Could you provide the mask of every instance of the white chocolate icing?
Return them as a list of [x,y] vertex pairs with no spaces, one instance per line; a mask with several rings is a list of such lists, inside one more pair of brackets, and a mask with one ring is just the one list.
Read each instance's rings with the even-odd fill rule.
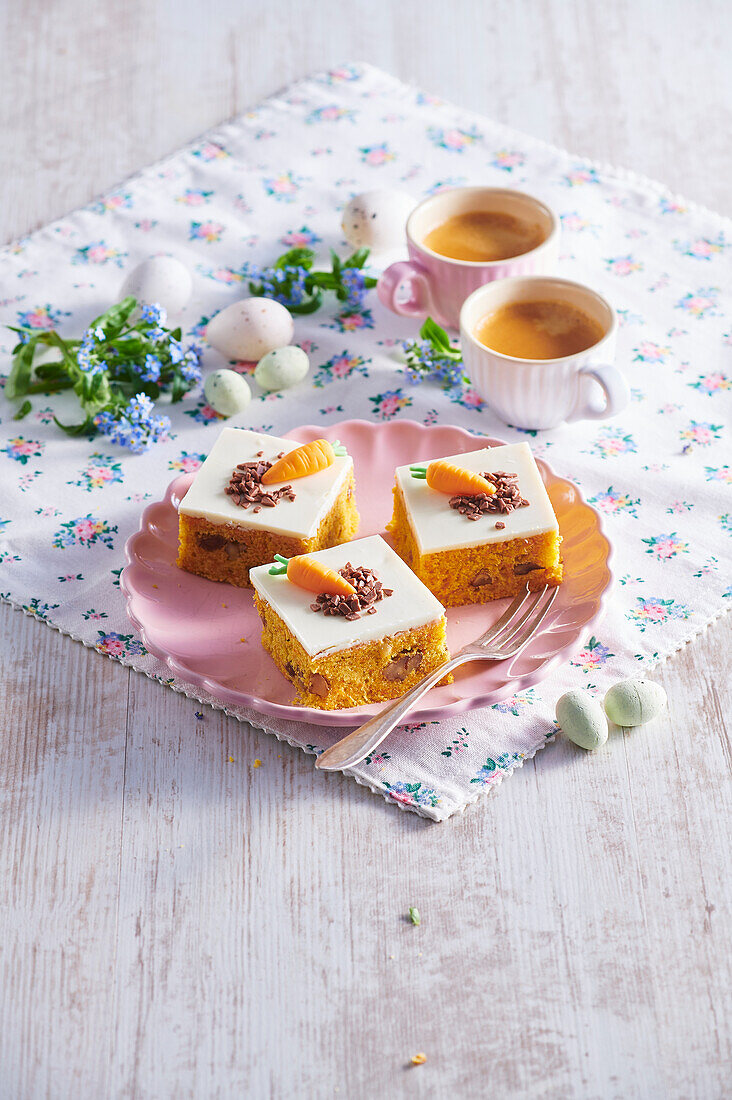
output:
[[257,566],[250,571],[250,579],[258,595],[268,603],[311,657],[328,654],[426,625],[444,617],[444,608],[402,560],[380,536],[376,535],[316,552],[311,556],[337,571],[349,562],[356,568],[365,566],[373,570],[384,586],[393,590],[393,594],[376,603],[376,614],[361,614],[358,620],[350,621],[341,616],[327,616],[310,608],[317,595],[296,586],[283,575],[270,575],[268,565]]
[[[505,471],[518,474],[518,489],[529,505],[504,514],[488,513],[473,521],[449,506],[449,496],[430,488],[425,480],[412,478],[409,466],[398,467],[395,472],[397,483],[402,491],[410,524],[421,553],[428,554],[530,537],[558,530],[558,523],[528,443],[523,443],[484,448],[469,453],[446,456],[446,460],[474,473]],[[505,523],[505,529],[496,529],[495,522]]]
[[[252,507],[244,508],[233,503],[225,491],[237,463],[256,461],[258,451],[262,451],[264,459],[273,463],[280,452],[288,452],[298,447],[299,443],[237,428],[224,428],[179,506],[179,514],[204,518],[215,524],[234,524],[245,529],[274,531],[283,535],[299,538],[314,537],[321,521],[331,509],[354,465],[351,456],[337,457],[331,466],[317,473],[291,482],[296,500],[279,499],[275,507],[263,508],[255,514]],[[274,483],[266,488],[276,489],[287,483]]]

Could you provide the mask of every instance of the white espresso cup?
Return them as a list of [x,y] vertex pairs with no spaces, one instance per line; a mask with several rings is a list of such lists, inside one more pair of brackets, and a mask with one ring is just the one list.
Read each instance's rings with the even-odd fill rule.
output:
[[[466,372],[476,393],[509,425],[526,429],[551,429],[562,423],[585,419],[604,419],[614,416],[627,406],[630,396],[628,383],[614,364],[618,319],[611,305],[597,292],[579,283],[551,276],[529,275],[508,278],[479,287],[464,301],[460,313],[460,340]],[[506,305],[526,301],[563,301],[580,310],[600,325],[603,334],[594,345],[582,351],[556,359],[522,359],[492,350],[476,337],[476,328],[487,315]]]

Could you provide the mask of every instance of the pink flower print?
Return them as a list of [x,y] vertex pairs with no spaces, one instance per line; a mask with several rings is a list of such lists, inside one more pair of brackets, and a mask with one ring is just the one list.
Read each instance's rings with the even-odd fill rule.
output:
[[477,411],[481,411],[485,406],[485,402],[474,389],[470,388],[464,389],[459,385],[448,391],[451,401],[463,407]]
[[122,209],[130,209],[133,205],[133,200],[131,192],[115,192],[91,204],[88,209],[95,213],[102,214]]
[[730,390],[732,387],[732,380],[728,377],[720,372],[715,372],[705,375],[700,375],[696,382],[688,383],[689,386],[709,396],[722,391]]
[[340,405],[331,405],[323,408],[319,410],[321,415],[331,415],[343,411],[343,407]]
[[369,398],[374,407],[372,412],[381,420],[389,420],[395,417],[401,409],[412,405],[412,398],[403,395],[401,388],[393,391],[388,391]]
[[328,122],[335,122],[343,120],[355,122],[356,112],[350,109],[338,106],[337,104],[331,104],[313,109],[306,117],[305,122],[309,124]]
[[205,277],[222,284],[231,285],[242,282],[246,277],[246,265],[241,269],[234,269],[224,266],[212,268],[207,268],[202,265],[197,265],[197,270]]
[[71,262],[75,264],[83,264],[104,265],[110,262],[121,268],[127,253],[107,245],[101,240],[82,247],[78,248],[72,257]]
[[298,230],[291,230],[285,233],[280,239],[282,245],[291,248],[299,247],[308,248],[320,242],[322,238],[316,233],[304,225]]
[[450,177],[437,181],[426,190],[426,195],[436,194],[446,190],[450,190],[464,185],[467,181],[467,177]]
[[209,221],[200,223],[194,221],[190,223],[189,232],[189,240],[195,240],[197,239],[204,240],[208,243],[213,243],[219,241],[224,230],[224,226],[220,223]]
[[597,224],[582,216],[576,211],[560,214],[560,219],[562,227],[571,232],[588,232],[596,236],[599,229]]
[[634,361],[640,361],[648,363],[664,363],[666,358],[671,352],[670,346],[663,346],[648,340],[641,342],[634,350]]
[[732,514],[729,513],[718,516],[718,521],[723,531],[728,535],[732,535]]
[[371,310],[365,309],[360,311],[351,311],[342,313],[335,317],[332,324],[325,327],[335,328],[342,333],[351,332],[374,328],[374,322]]
[[623,493],[609,486],[607,490],[598,493],[589,499],[589,503],[594,504],[602,513],[609,514],[627,513],[637,519],[637,507],[641,504],[640,499],[632,499],[627,492]]
[[585,674],[596,671],[602,668],[610,658],[616,656],[609,649],[609,648],[598,641],[595,636],[592,636],[584,649],[577,654],[577,657],[570,662],[572,666],[580,668]]
[[673,244],[677,251],[691,258],[709,261],[713,256],[723,252],[727,244],[721,232],[715,239],[700,237],[690,241],[674,240]]
[[620,277],[624,277],[643,270],[643,264],[639,261],[634,260],[631,254],[628,255],[605,259],[606,268],[611,273]]
[[674,199],[663,197],[659,198],[659,211],[663,214],[673,214],[675,213],[682,214],[687,212],[687,208],[682,204]]
[[503,149],[496,152],[491,162],[493,167],[509,172],[524,165],[525,159],[524,155],[517,151]]
[[264,178],[263,183],[266,194],[280,201],[292,203],[301,186],[303,181],[300,177],[296,177],[291,171],[286,171],[277,176]]
[[713,287],[707,287],[694,292],[689,292],[685,295],[675,304],[675,308],[683,310],[692,316],[700,319],[717,312],[719,288]]
[[341,65],[330,70],[320,78],[321,82],[327,84],[337,84],[356,81],[360,78],[360,71],[353,65]]
[[29,458],[42,456],[45,445],[42,441],[30,440],[20,436],[8,440],[7,446],[1,450],[11,459],[18,462],[23,465],[27,465]]
[[182,451],[180,455],[174,459],[170,459],[168,463],[168,468],[182,473],[193,472],[199,469],[205,458],[205,454],[199,453],[190,453],[186,451]]
[[658,561],[663,562],[675,557],[680,553],[687,553],[690,547],[675,533],[663,534],[640,540],[648,547],[646,553],[650,554]]
[[597,454],[603,459],[620,455],[637,452],[637,446],[631,434],[623,434],[622,429],[611,427],[601,428],[589,452]]
[[684,514],[691,510],[694,505],[688,501],[677,500],[672,502],[672,504],[665,510],[669,514]]
[[219,159],[224,159],[230,156],[227,150],[221,145],[215,142],[210,141],[206,141],[192,151],[192,155],[207,162]]
[[48,304],[44,306],[39,305],[25,311],[17,313],[17,321],[19,326],[40,330],[50,330],[55,328],[60,322],[63,317],[70,316],[69,312],[57,309]]
[[628,619],[635,622],[641,632],[645,632],[646,627],[651,625],[655,626],[663,624],[671,620],[687,620],[692,613],[689,607],[672,599],[664,599],[660,597],[636,597],[637,606],[625,614]]
[[599,184],[600,181],[596,169],[592,167],[577,167],[562,177],[562,181],[568,186],[573,187],[581,186],[587,184]]
[[427,135],[434,145],[447,151],[461,153],[469,146],[480,140],[482,136],[478,130],[474,127],[468,130],[457,128],[448,128],[428,127]]
[[207,204],[210,200],[214,191],[197,188],[188,188],[181,194],[176,197],[176,202],[189,206],[199,206]]
[[220,420],[224,418],[210,407],[205,400],[200,400],[195,409],[189,409],[185,410],[185,415],[190,416],[196,423],[209,424]]
[[365,365],[366,361],[362,357],[352,355],[347,350],[338,355],[334,356],[320,367],[313,378],[313,382],[316,387],[321,387],[329,382],[350,378],[355,373],[360,374],[364,377],[368,377],[368,371]]
[[387,142],[383,142],[379,144],[360,148],[361,159],[363,163],[373,167],[382,166],[395,160],[396,155],[390,150]]
[[724,484],[732,485],[732,467],[726,465],[717,468],[711,467],[705,467],[706,481],[711,482],[718,481]]
[[688,426],[680,432],[680,438],[683,442],[700,446],[709,446],[716,440],[720,438],[720,433],[722,430],[722,425],[717,425],[707,422],[698,422],[691,420]]
[[135,227],[144,232],[150,232],[156,227],[158,223],[157,219],[144,218],[139,221],[135,222]]

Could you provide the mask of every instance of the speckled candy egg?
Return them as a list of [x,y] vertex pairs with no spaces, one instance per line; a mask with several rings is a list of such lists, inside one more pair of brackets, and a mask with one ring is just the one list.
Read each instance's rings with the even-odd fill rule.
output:
[[226,417],[234,415],[245,410],[251,401],[251,390],[245,379],[239,374],[229,369],[220,369],[211,373],[205,380],[204,389],[205,397],[210,407],[218,413]]
[[140,263],[127,275],[121,290],[121,297],[132,295],[142,304],[160,304],[168,315],[176,315],[183,309],[190,299],[192,292],[192,279],[188,270],[180,260],[170,256],[152,256]]
[[356,249],[364,247],[376,252],[396,248],[405,243],[405,228],[407,219],[415,205],[414,199],[404,192],[396,190],[372,190],[356,196],[345,207],[342,220],[342,230],[347,241]]
[[228,358],[235,360],[258,361],[268,352],[291,344],[294,333],[294,322],[288,310],[280,303],[264,297],[252,297],[233,303],[215,315],[208,325],[206,334],[209,344]]
[[286,346],[269,352],[259,361],[254,376],[257,383],[266,391],[276,391],[288,388],[302,381],[307,375],[309,368],[309,358],[302,348],[295,346]]
[[608,737],[608,726],[606,717],[598,700],[580,689],[573,689],[561,696],[556,705],[555,713],[557,721],[565,736],[575,744],[584,749],[590,751],[598,748],[606,742]]
[[650,681],[629,679],[615,684],[609,689],[604,698],[604,708],[608,718],[618,726],[631,727],[640,725],[652,720],[667,703],[666,692],[657,684]]

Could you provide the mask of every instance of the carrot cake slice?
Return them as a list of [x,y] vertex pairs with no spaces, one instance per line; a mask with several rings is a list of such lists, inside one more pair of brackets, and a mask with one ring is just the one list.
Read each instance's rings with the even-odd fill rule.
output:
[[255,603],[263,624],[262,644],[281,671],[298,690],[294,702],[321,709],[338,709],[397,698],[424,676],[447,660],[445,609],[381,537],[374,536],[288,560],[282,556],[275,564],[256,567],[251,572]]
[[562,582],[559,526],[542,478],[528,444],[522,443],[487,448],[396,469],[393,516],[388,526],[398,553],[445,607],[481,603],[513,595],[527,587],[533,590]]
[[272,561],[276,552],[288,556],[304,554],[350,540],[358,530],[359,516],[356,508],[353,461],[341,446],[319,439],[305,445],[243,429],[224,428],[179,506],[179,566],[193,574],[250,588],[249,569]]

